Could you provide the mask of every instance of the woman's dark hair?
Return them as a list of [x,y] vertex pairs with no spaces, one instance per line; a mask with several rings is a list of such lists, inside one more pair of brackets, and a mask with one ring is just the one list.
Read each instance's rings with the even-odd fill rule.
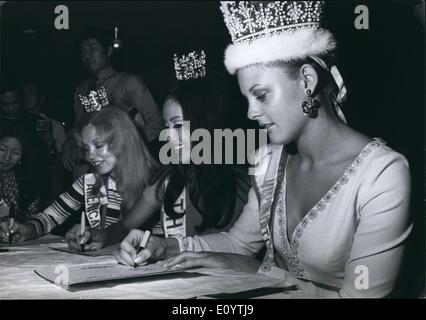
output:
[[[332,116],[336,120],[341,121],[336,112],[336,106],[341,107],[342,102],[338,100],[338,88],[330,72],[319,64],[311,57],[300,59],[288,62],[273,62],[267,65],[274,65],[281,66],[290,77],[295,80],[299,79],[300,69],[304,64],[311,64],[318,74],[318,84],[313,95],[319,95],[322,100],[326,102],[325,108],[326,112]],[[325,62],[328,69],[335,63],[335,54],[332,52],[327,54],[316,56]]]
[[[152,180],[152,184],[158,183],[156,192],[158,199],[162,198],[165,212],[169,217],[176,219],[184,215],[173,210],[175,203],[185,187],[188,189],[191,202],[202,216],[202,221],[200,225],[195,227],[197,232],[202,232],[209,228],[223,228],[230,222],[234,213],[236,195],[241,184],[242,176],[236,171],[234,166],[222,164],[202,164],[196,165],[191,163],[187,164],[169,165],[161,167]],[[227,98],[223,93],[216,78],[207,77],[200,79],[180,81],[172,88],[165,101],[172,99],[181,106],[184,120],[190,122],[191,131],[201,128],[208,130],[213,138],[214,129],[223,129],[225,121],[225,111],[229,106]],[[165,181],[169,182],[165,188]]]
[[42,202],[40,210],[46,205],[48,186],[44,170],[39,168],[44,168],[45,164],[41,163],[42,159],[40,151],[35,147],[37,143],[30,133],[20,130],[15,130],[7,131],[3,130],[0,134],[0,139],[7,137],[15,138],[20,141],[22,149],[22,154],[20,162],[14,168],[15,176],[18,186],[19,206],[23,214],[35,200],[39,199]]

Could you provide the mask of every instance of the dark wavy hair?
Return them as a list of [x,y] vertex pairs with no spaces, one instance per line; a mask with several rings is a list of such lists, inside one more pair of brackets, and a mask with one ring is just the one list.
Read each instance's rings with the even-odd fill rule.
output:
[[[298,80],[300,76],[300,69],[305,64],[309,64],[314,68],[318,75],[318,83],[314,93],[313,94],[319,96],[326,104],[324,108],[327,113],[333,118],[338,121],[342,121],[337,114],[336,110],[336,106],[342,107],[342,102],[338,100],[338,88],[330,72],[320,65],[315,60],[310,57],[299,59],[294,59],[294,60],[285,62],[281,61],[276,61],[265,64],[267,66],[276,66],[280,67],[289,75],[292,80]],[[336,59],[335,52],[329,52],[315,57],[319,58],[324,61],[328,69],[334,64]]]
[[[180,218],[183,214],[174,211],[174,204],[182,192],[184,187],[188,189],[191,202],[201,215],[202,219],[201,225],[194,227],[198,233],[210,228],[223,228],[231,221],[235,209],[236,195],[240,194],[239,189],[244,181],[243,170],[236,170],[236,166],[221,164],[183,164],[162,166],[153,177],[151,184],[158,183],[156,191],[157,197],[161,202],[162,198],[165,213],[172,218]],[[181,81],[174,85],[165,100],[172,99],[181,106],[184,120],[190,122],[191,133],[195,130],[201,128],[208,130],[213,137],[213,129],[223,129],[225,122],[225,111],[229,106],[229,100],[220,87],[217,78],[207,77],[200,79]],[[167,186],[164,185],[168,181]]]
[[20,162],[13,168],[18,188],[18,198],[20,211],[19,215],[24,216],[29,206],[37,199],[41,201],[39,209],[43,209],[45,206],[46,197],[48,189],[48,184],[44,174],[46,172],[41,168],[45,165],[39,162],[47,159],[43,160],[41,151],[36,148],[37,141],[27,132],[17,129],[15,130],[2,130],[0,133],[0,140],[4,138],[14,138],[20,141],[22,149],[22,154]]

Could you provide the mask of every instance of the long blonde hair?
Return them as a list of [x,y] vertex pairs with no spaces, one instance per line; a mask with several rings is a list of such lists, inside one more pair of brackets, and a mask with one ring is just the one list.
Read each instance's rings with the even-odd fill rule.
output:
[[144,189],[148,186],[150,177],[157,167],[157,164],[151,155],[131,118],[121,109],[111,105],[106,108],[99,111],[86,114],[79,123],[77,133],[77,140],[81,138],[81,133],[83,128],[89,125],[93,126],[98,134],[102,135],[105,140],[108,144],[111,152],[116,156],[117,162],[115,167],[116,179],[118,190],[123,197],[123,204],[125,211],[129,211],[142,196]]

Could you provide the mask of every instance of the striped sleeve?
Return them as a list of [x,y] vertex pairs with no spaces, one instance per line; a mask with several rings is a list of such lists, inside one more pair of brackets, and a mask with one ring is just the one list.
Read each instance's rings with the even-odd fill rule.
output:
[[50,232],[55,227],[61,224],[69,217],[78,211],[82,206],[84,202],[83,181],[83,175],[76,180],[68,191],[60,195],[57,200],[42,212],[31,216],[27,223],[33,225],[36,231],[37,237],[39,237]]

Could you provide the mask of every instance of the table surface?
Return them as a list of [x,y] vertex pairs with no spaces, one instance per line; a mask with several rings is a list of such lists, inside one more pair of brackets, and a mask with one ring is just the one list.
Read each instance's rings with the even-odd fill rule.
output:
[[[66,265],[99,264],[115,262],[114,256],[91,257],[52,250],[50,247],[62,248],[67,245],[62,238],[54,236],[48,236],[36,241],[29,242],[18,246],[8,248],[9,252],[0,252],[0,299],[174,299],[178,298],[185,299],[220,293],[233,293],[265,287],[285,287],[290,285],[284,281],[262,276],[222,269],[197,269],[190,273],[165,275],[154,277],[109,281],[73,286],[68,289],[61,288],[37,275],[34,270],[39,268]],[[285,298],[286,294],[281,293],[264,297],[270,298]]]

